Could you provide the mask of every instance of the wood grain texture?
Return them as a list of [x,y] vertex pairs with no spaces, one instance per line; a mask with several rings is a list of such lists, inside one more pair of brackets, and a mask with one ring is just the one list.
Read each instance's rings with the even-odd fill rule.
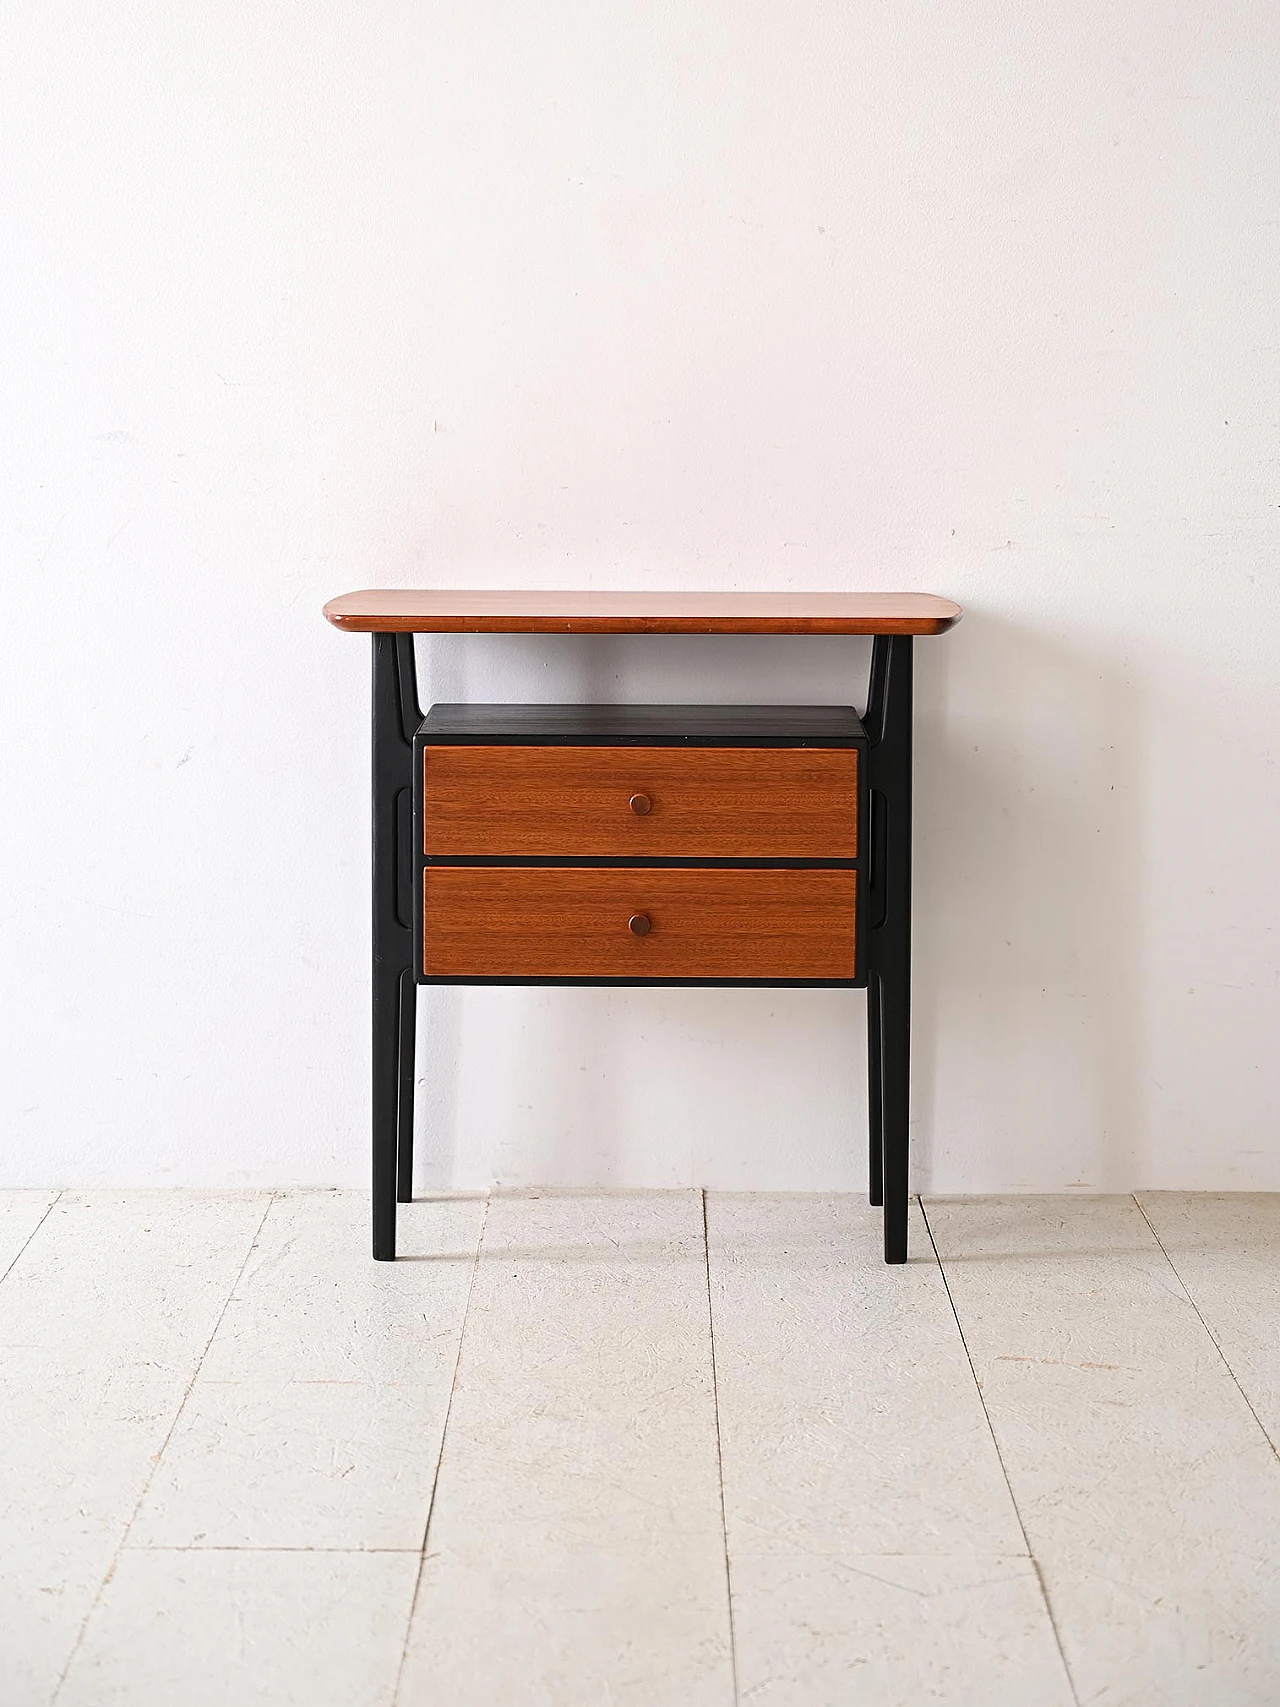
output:
[[856,593],[661,593],[568,591],[369,589],[341,595],[325,604],[324,614],[335,627],[354,632],[491,633],[605,633],[938,635],[960,620],[961,606],[933,594],[878,592]]
[[[424,971],[428,977],[853,979],[857,872],[846,870],[591,869],[436,866],[424,870]],[[636,914],[647,914],[653,927],[645,936],[632,935],[627,922]]]
[[[638,748],[445,745],[424,748],[424,852],[430,856],[619,857],[785,857],[841,859],[857,857],[858,754],[855,749],[749,748]],[[642,794],[652,805],[642,816],[631,808],[631,799]]]

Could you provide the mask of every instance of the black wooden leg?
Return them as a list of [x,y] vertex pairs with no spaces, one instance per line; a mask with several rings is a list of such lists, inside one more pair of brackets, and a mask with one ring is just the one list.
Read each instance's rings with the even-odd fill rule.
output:
[[[414,1041],[412,1023],[416,1006],[411,950],[410,861],[405,857],[404,826],[408,822],[412,735],[420,719],[417,702],[412,635],[373,635],[372,785],[372,1194],[373,1254],[376,1260],[395,1260],[397,1175],[403,1125],[410,1125],[410,1173]],[[406,1004],[403,993],[407,984],[415,1000]],[[409,1093],[401,1095],[407,1077]]]
[[887,1263],[906,1263],[908,1254],[909,1082],[910,1011],[909,968],[904,964],[894,973],[881,973],[883,1044],[883,1116],[884,1150],[883,1173],[884,1252]]
[[411,967],[401,973],[399,999],[398,1114],[397,1129],[397,1198],[399,1202],[411,1202],[413,1197],[413,1134],[416,1022],[416,984]]
[[883,1173],[884,1145],[882,1083],[883,1064],[881,1026],[882,993],[878,976],[872,972],[867,980],[868,1054],[869,1161],[869,1203],[876,1208],[883,1203]]
[[[869,1016],[873,999],[878,1002],[869,1030],[880,1065],[880,1083],[871,1090],[872,1127],[879,1125],[882,1136],[882,1184],[885,1261],[905,1263],[908,1243],[912,782],[912,722],[913,654],[911,637],[879,637],[874,641],[867,725],[870,744],[871,832],[869,837],[871,868],[868,956]],[[872,1163],[872,1202],[877,1181]]]
[[372,1241],[375,1260],[393,1261],[396,1253],[396,1186],[398,1073],[399,1059],[399,971],[387,956],[380,965],[375,947],[372,1007]]

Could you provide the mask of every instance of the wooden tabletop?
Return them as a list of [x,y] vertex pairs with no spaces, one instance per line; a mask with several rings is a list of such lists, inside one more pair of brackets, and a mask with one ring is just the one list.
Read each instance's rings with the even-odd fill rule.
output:
[[487,633],[940,635],[961,617],[961,606],[935,595],[914,593],[683,593],[387,589],[357,591],[332,599],[324,608],[325,617],[339,629],[356,632]]

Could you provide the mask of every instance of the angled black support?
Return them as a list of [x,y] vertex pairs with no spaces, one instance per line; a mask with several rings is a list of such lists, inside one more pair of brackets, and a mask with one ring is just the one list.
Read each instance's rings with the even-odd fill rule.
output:
[[413,735],[420,721],[412,634],[373,633],[372,750],[372,1163],[373,1257],[378,1260],[394,1260],[396,1252],[396,1203],[411,1198],[416,991],[413,974],[412,933],[411,759]]
[[893,1264],[907,1261],[908,1211],[912,808],[913,644],[911,636],[887,636],[874,638],[866,726],[870,744],[869,913],[867,946],[870,1140],[870,1196],[872,1204],[883,1203],[885,1261]]

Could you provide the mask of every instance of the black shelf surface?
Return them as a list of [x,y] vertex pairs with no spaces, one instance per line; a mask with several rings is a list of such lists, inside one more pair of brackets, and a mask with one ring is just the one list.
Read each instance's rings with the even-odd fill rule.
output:
[[846,746],[867,740],[863,724],[851,706],[667,705],[515,705],[441,704],[432,706],[417,732],[424,741],[518,744],[705,746]]
[[661,978],[593,977],[548,977],[487,975],[483,977],[419,975],[416,980],[419,985],[449,987],[479,987],[490,986],[515,987],[630,988],[715,988],[828,989],[839,990],[866,988],[866,977],[843,979],[724,978],[668,977]]

